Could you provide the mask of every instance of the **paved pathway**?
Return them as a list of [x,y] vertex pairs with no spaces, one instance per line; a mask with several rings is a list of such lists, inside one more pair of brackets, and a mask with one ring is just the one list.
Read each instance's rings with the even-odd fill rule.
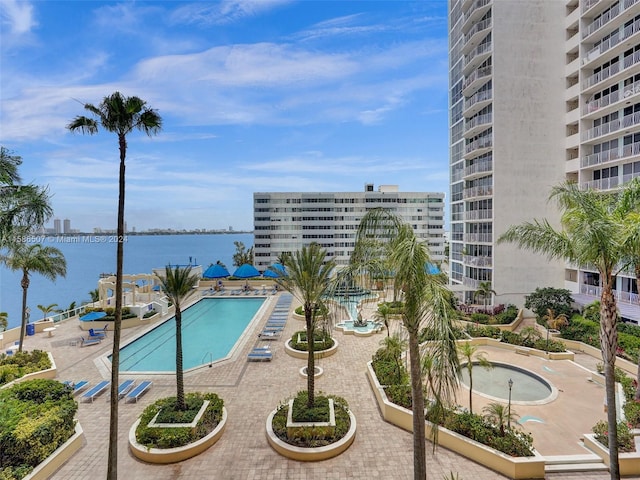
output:
[[[186,374],[186,391],[212,391],[222,396],[229,413],[228,426],[221,440],[203,454],[178,464],[161,466],[142,463],[129,453],[127,439],[130,427],[147,405],[159,398],[175,394],[174,377],[162,375],[155,377],[153,387],[137,404],[121,403],[119,407],[119,478],[142,480],[205,479],[239,480],[250,479],[343,479],[347,478],[408,480],[413,478],[412,435],[383,421],[365,375],[365,364],[377,348],[383,334],[363,338],[335,333],[340,346],[336,355],[318,361],[325,374],[316,380],[316,390],[339,395],[347,399],[358,421],[357,435],[353,445],[343,455],[322,462],[304,463],[284,459],[270,448],[265,437],[265,422],[270,411],[300,390],[306,388],[306,380],[298,373],[306,361],[292,358],[284,352],[282,342],[271,342],[275,358],[270,362],[246,362],[246,353],[258,343],[257,335],[266,316],[253,326],[232,360]],[[58,365],[58,380],[90,380],[94,383],[110,375],[96,358],[111,351],[110,339],[97,346],[82,347],[69,345],[69,340],[78,338],[82,334],[76,321],[67,321],[59,326],[51,339],[43,332],[26,339],[26,349],[41,348],[51,350]],[[69,480],[93,480],[106,477],[109,404],[104,395],[92,404],[80,403],[78,418],[85,432],[86,444],[51,478]],[[428,479],[441,479],[450,472],[458,472],[462,480],[493,480],[505,477],[441,447],[434,456],[431,452],[431,444],[427,442]],[[569,479],[598,480],[608,478],[607,474],[581,474],[549,474],[548,479]],[[283,338],[304,327],[302,322],[290,318]],[[143,327],[123,331],[123,341],[140,332]]]

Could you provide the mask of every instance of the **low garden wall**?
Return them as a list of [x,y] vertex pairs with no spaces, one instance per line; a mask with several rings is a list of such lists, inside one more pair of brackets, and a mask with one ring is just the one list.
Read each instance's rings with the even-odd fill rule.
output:
[[[469,342],[473,345],[480,345],[491,346],[513,351],[515,353],[530,356],[534,356],[554,360],[574,360],[574,354],[572,351],[558,352],[547,352],[533,348],[510,344],[500,341],[500,340],[487,337],[475,337],[468,340],[462,340],[459,342]],[[563,340],[562,340],[565,344],[567,343]]]
[[[623,476],[636,476],[640,475],[640,452],[636,451],[637,452],[623,453],[619,453],[618,456],[620,475]],[[586,447],[600,457],[605,464],[609,467],[610,465],[609,450],[597,441],[594,434],[585,434],[583,437],[585,447]]]
[[[512,457],[447,429],[440,427],[438,431],[438,444],[478,463],[513,479],[524,479],[545,478],[545,459],[537,453],[532,457]],[[368,362],[367,374],[383,417],[386,421],[409,431],[413,431],[413,420],[412,411],[394,404],[389,401],[373,370],[372,362]],[[431,437],[433,425],[425,420],[427,438]]]
[[45,460],[41,463],[28,475],[23,478],[23,480],[45,480],[49,478],[84,445],[84,434],[80,423],[76,422],[74,435],[56,450]]

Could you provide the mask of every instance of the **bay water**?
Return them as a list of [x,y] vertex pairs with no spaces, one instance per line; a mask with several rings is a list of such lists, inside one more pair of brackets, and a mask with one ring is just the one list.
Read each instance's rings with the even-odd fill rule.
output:
[[[78,306],[90,300],[89,292],[97,288],[99,278],[102,273],[116,274],[116,244],[110,236],[100,237],[80,234],[76,236],[57,236],[35,237],[34,241],[43,245],[58,248],[65,256],[67,263],[67,277],[51,281],[36,273],[31,274],[27,300],[31,322],[42,319],[43,315],[38,305],[58,304],[57,309],[66,309],[73,301]],[[235,241],[242,242],[248,250],[253,244],[253,234],[239,234],[128,235],[124,244],[124,274],[151,273],[154,268],[163,268],[167,265],[200,265],[205,269],[211,264],[221,260],[232,274],[234,270],[232,257],[236,250]],[[21,316],[22,292],[21,283],[22,273],[11,271],[0,265],[0,310],[8,313],[8,329],[20,326]]]

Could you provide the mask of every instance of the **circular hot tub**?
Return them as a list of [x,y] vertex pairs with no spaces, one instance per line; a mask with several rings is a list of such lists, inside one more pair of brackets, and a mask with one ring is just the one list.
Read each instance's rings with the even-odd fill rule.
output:
[[[507,402],[509,398],[509,391],[511,390],[511,404],[544,404],[553,401],[558,395],[557,389],[549,382],[541,376],[527,369],[514,365],[496,362],[491,362],[493,368],[484,368],[474,361],[472,370],[473,382],[473,391],[478,394],[497,401]],[[461,367],[461,382],[469,388],[469,374],[465,363]],[[512,381],[511,389],[508,384]]]

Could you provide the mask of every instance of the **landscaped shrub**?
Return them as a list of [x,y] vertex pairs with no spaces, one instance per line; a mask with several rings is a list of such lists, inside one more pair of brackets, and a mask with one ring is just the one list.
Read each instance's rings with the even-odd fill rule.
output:
[[483,313],[472,313],[470,316],[470,320],[473,322],[485,325],[489,324],[491,319],[491,316],[487,314]]
[[392,302],[383,302],[378,306],[386,305],[389,309],[389,314],[394,315],[400,315],[404,313],[404,303],[400,301],[394,301]]
[[51,362],[47,353],[39,350],[34,350],[30,352],[17,352],[13,355],[9,356],[2,354],[0,356],[0,385],[3,385],[23,376],[30,373],[48,369],[52,367]]
[[512,323],[517,317],[519,312],[518,307],[510,303],[503,312],[499,313],[494,316],[494,320],[496,324],[503,324],[503,325]]
[[623,409],[625,414],[625,420],[635,428],[637,428],[640,424],[640,402],[636,401],[632,399],[627,399]]
[[[619,449],[620,453],[627,452],[635,452],[635,447],[634,436],[630,431],[629,427],[626,422],[620,421],[617,426]],[[592,429],[595,439],[606,448],[608,448],[608,433],[609,427],[607,421],[599,421]]]
[[388,398],[391,402],[402,406],[411,410],[412,403],[411,390],[409,373],[403,363],[398,359],[394,359],[385,353],[385,348],[380,348],[374,355],[372,359],[372,367],[380,384],[383,388]]
[[310,448],[326,446],[336,442],[343,438],[348,432],[350,428],[350,420],[348,404],[344,398],[331,395],[316,395],[314,413],[304,412],[308,400],[307,391],[299,391],[294,400],[294,415],[300,415],[303,419],[318,414],[318,408],[325,408],[328,417],[328,398],[333,399],[336,425],[332,434],[328,433],[327,427],[308,427],[299,431],[291,439],[287,433],[288,401],[280,405],[272,421],[273,432],[279,439],[289,444],[296,446]]
[[536,316],[538,323],[543,323],[542,318],[547,315],[549,308],[557,315],[564,314],[568,318],[572,315],[572,310],[571,306],[573,301],[570,290],[547,287],[548,288],[537,288],[534,292],[529,295],[525,296],[525,308],[532,310]]
[[[314,351],[326,350],[334,346],[334,342],[329,333],[322,330],[314,330]],[[306,331],[298,331],[293,334],[290,343],[291,348],[301,351],[308,351],[308,347]]]
[[57,381],[44,379],[34,379],[25,381],[6,389],[0,391],[0,460],[0,464],[4,469],[0,474],[0,478],[22,478],[49,456],[74,434],[75,425],[74,416],[77,410],[77,402],[73,399],[71,389]]
[[[533,456],[533,440],[531,435],[515,429],[505,429],[504,434],[501,433],[499,427],[491,424],[483,417],[477,414],[473,414],[467,411],[459,412],[452,410],[446,410],[444,413],[444,420],[441,425],[445,428],[514,457],[524,457]],[[433,414],[431,410],[427,412],[426,419],[432,422],[433,418]]]
[[477,326],[474,324],[467,324],[465,330],[468,335],[472,337],[485,337],[497,339],[501,337],[501,331],[498,327],[488,326]]
[[[143,412],[140,423],[136,430],[136,438],[139,443],[149,448],[171,448],[180,447],[196,441],[204,437],[213,431],[222,419],[223,400],[214,393],[204,393],[197,392],[185,394],[185,400],[187,407],[187,411],[175,411],[176,397],[162,398],[146,408]],[[205,412],[198,423],[194,431],[190,428],[164,428],[148,427],[148,424],[159,411],[160,413],[157,421],[161,423],[184,423],[191,422],[206,399],[210,402]]]
[[143,315],[143,318],[149,318],[157,314],[158,312],[154,309],[151,310],[147,312]]

